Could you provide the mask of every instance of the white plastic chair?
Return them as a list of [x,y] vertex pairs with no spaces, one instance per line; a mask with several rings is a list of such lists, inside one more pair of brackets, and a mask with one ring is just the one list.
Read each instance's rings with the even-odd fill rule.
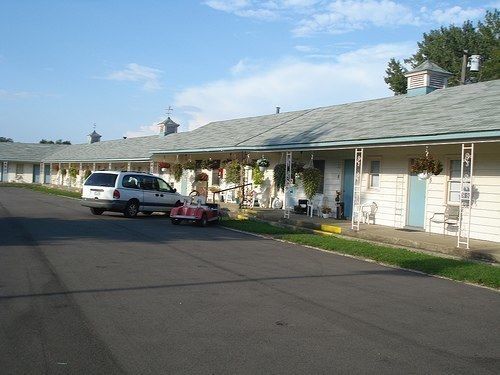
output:
[[364,223],[369,224],[370,224],[370,219],[374,225],[375,223],[375,215],[378,209],[378,205],[374,202],[367,202],[363,204],[362,203],[361,208],[362,218]]
[[313,217],[314,211],[316,211],[317,216],[320,217],[321,215],[321,207],[323,203],[323,194],[317,194],[313,196],[313,197],[309,202],[308,200],[307,208],[307,212],[308,216]]

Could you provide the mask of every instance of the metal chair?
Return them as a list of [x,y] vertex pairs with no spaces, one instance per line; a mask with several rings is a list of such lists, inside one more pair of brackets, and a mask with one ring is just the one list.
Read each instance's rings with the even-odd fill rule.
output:
[[447,234],[446,233],[446,226],[458,226],[460,210],[460,206],[456,205],[447,205],[444,212],[440,213],[434,213],[432,217],[429,220],[429,235],[432,233],[431,226],[433,222],[443,224],[443,235]]

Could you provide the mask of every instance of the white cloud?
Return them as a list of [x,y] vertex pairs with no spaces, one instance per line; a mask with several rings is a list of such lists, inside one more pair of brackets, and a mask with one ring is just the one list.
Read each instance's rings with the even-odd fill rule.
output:
[[443,10],[439,9],[432,11],[431,16],[432,19],[441,24],[451,24],[460,25],[467,20],[474,20],[479,18],[483,16],[486,10],[482,8],[469,8],[465,9],[459,6],[454,6]]
[[273,113],[276,105],[280,106],[286,111],[323,106],[391,95],[383,79],[387,62],[390,57],[403,58],[415,52],[414,43],[400,43],[398,44],[382,44],[361,49],[340,55],[331,61],[324,61],[317,63],[292,59],[284,59],[274,65],[263,68],[249,77],[220,80],[185,89],[175,95],[174,103],[182,119],[181,123],[191,130],[211,121]]
[[55,95],[53,95],[43,94],[35,92],[25,91],[10,91],[2,89],[0,89],[0,99],[12,100],[19,99],[26,99],[44,97],[50,97]]
[[145,136],[151,135],[158,134],[159,131],[158,124],[161,120],[159,119],[158,121],[150,125],[140,125],[138,130],[130,130],[125,132],[124,136],[128,138],[131,138]]
[[420,22],[419,18],[415,16],[410,8],[390,0],[370,0],[366,1],[356,0],[338,0],[330,3],[327,7],[307,18],[301,20],[293,30],[294,35],[299,36],[305,36],[318,33],[339,34],[363,29],[369,26],[383,27],[397,25],[415,25]]
[[151,91],[158,90],[162,88],[160,81],[160,77],[163,72],[161,70],[145,66],[140,65],[135,63],[127,64],[126,68],[122,70],[112,72],[106,76],[101,78],[108,80],[119,81],[124,81],[137,82],[142,84],[142,89],[147,91]]
[[480,18],[484,13],[484,7],[491,8],[497,7],[498,2],[475,8],[463,8],[459,5],[447,7],[442,3],[428,2],[427,6],[422,6],[416,2],[412,3],[398,0],[259,0],[209,0],[204,3],[214,9],[243,17],[269,21],[284,21],[292,24],[292,33],[298,37],[310,36],[317,34],[340,34],[365,29],[369,27],[392,27],[408,25],[418,26],[424,24],[431,27],[435,25],[461,24],[468,19],[474,20]]
[[316,52],[318,49],[315,47],[310,46],[306,45],[297,45],[294,47],[296,51],[307,53]]

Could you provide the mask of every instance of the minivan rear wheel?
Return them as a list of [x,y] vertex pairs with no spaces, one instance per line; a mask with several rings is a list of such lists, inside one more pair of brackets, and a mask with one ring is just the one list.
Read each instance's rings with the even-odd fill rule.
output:
[[135,201],[129,201],[126,206],[124,212],[124,216],[130,218],[136,217],[137,215],[139,210],[139,206],[137,202]]
[[105,211],[103,209],[97,208],[90,208],[91,213],[94,215],[103,215],[101,214]]

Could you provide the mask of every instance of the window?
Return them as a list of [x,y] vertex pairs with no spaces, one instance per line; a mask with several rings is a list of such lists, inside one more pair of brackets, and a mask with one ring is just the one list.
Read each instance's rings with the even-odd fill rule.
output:
[[449,171],[448,182],[447,191],[448,189],[447,196],[447,201],[450,203],[459,203],[460,199],[460,193],[461,171],[461,160],[449,160]]
[[171,186],[163,180],[161,179],[157,179],[158,184],[159,188],[160,191],[165,192],[172,192],[173,190]]
[[136,176],[129,175],[125,175],[122,182],[122,186],[126,188],[138,189],[138,180]]
[[87,186],[93,186],[110,187],[114,187],[117,176],[116,174],[100,173],[94,173],[90,175],[90,176],[85,182],[86,187]]
[[371,160],[370,162],[369,183],[369,187],[372,188],[379,188],[380,186],[380,160]]
[[146,190],[157,190],[157,185],[158,185],[155,178],[147,176],[140,176],[140,185],[141,189]]

